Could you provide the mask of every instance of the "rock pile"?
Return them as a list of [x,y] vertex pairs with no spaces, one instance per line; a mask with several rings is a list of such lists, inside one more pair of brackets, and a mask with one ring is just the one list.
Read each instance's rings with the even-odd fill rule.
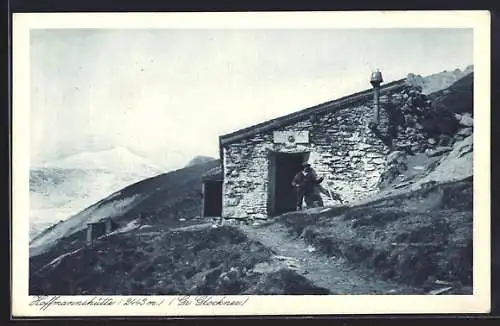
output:
[[392,151],[387,157],[387,167],[385,171],[381,174],[378,185],[380,189],[384,188],[391,183],[404,171],[408,169],[406,162],[407,154],[403,151]]
[[[393,150],[387,155],[387,167],[381,175],[378,184],[379,189],[385,188],[394,181],[408,169],[406,163],[408,155],[413,155],[424,152],[428,157],[437,158],[447,154],[453,150],[455,144],[465,139],[473,134],[473,126],[474,122],[472,105],[466,103],[472,103],[472,79],[468,77],[459,81],[458,86],[454,85],[435,94],[426,95],[422,93],[422,84],[419,78],[408,78],[405,87],[399,91],[388,96],[382,96],[381,100],[385,113],[385,123],[379,126],[384,129],[385,137],[389,138]],[[455,105],[458,101],[463,104],[457,111]]]
[[[392,126],[397,131],[394,133],[393,146],[395,150],[402,150],[410,154],[421,152],[429,153],[432,156],[438,155],[448,152],[456,141],[460,141],[472,134],[473,122],[472,112],[455,113],[452,109],[442,104],[433,102],[428,96],[422,93],[422,87],[407,81],[407,85],[404,89],[388,98],[385,106]],[[452,91],[446,95],[451,97],[455,95]]]
[[462,70],[458,69],[458,68],[452,71],[444,71],[434,74],[423,77],[412,73],[408,74],[407,78],[412,84],[421,86],[424,94],[430,94],[447,88],[459,80],[472,73],[473,73],[474,67],[471,65]]

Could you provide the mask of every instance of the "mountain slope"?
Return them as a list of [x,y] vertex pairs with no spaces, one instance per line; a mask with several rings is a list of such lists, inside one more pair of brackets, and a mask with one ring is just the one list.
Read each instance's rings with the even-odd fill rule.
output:
[[101,199],[131,184],[160,173],[160,169],[141,157],[132,153],[125,148],[117,147],[110,150],[91,152],[85,152],[69,156],[59,160],[48,162],[30,169],[30,239],[34,238],[40,231],[53,224],[77,213]]
[[209,162],[215,160],[215,158],[204,156],[195,156],[191,161],[190,160],[186,166],[187,167],[197,164],[200,164]]
[[219,162],[215,160],[204,164],[200,164],[167,173],[140,181],[121,190],[105,198],[50,229],[43,232],[30,243],[30,256],[40,254],[58,245],[59,239],[70,238],[75,241],[73,245],[82,244],[84,239],[83,232],[87,223],[94,222],[107,217],[113,217],[117,223],[125,224],[137,218],[139,213],[145,213],[152,216],[158,224],[171,223],[173,219],[183,218],[190,219],[200,214],[200,201],[201,179],[202,175],[217,166]]
[[30,170],[30,240],[45,228],[59,221],[64,220],[77,213],[101,199],[129,185],[144,179],[144,175],[125,173],[118,171],[114,172],[103,170],[43,168],[39,168]]

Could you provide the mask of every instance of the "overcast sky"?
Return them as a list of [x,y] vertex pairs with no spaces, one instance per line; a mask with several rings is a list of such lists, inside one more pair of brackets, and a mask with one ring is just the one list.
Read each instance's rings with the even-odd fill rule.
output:
[[105,149],[117,146],[124,146],[166,169],[180,166],[196,155],[218,156],[218,136],[260,122],[368,88],[370,72],[380,67],[386,82],[405,77],[410,72],[426,75],[446,70],[461,69],[473,63],[472,44],[472,30],[422,29],[344,30],[37,30],[31,32],[31,163],[57,159],[79,152]]

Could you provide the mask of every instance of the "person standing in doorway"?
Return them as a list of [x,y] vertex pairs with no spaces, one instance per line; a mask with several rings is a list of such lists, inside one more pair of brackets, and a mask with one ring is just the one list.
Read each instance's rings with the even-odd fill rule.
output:
[[302,210],[303,202],[306,198],[306,203],[309,207],[312,203],[314,195],[316,191],[316,186],[323,181],[323,178],[318,178],[315,171],[313,169],[310,164],[304,164],[302,170],[296,174],[292,182],[292,186],[294,187],[296,194],[296,211]]

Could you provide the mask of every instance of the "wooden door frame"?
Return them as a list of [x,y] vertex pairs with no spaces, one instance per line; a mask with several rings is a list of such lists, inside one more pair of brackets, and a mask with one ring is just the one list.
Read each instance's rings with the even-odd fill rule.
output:
[[301,155],[304,162],[308,162],[311,152],[309,151],[285,152],[279,151],[268,150],[267,156],[268,162],[268,172],[267,187],[268,191],[267,202],[267,212],[269,217],[276,216],[276,160],[278,155],[288,155],[286,154],[295,155]]

